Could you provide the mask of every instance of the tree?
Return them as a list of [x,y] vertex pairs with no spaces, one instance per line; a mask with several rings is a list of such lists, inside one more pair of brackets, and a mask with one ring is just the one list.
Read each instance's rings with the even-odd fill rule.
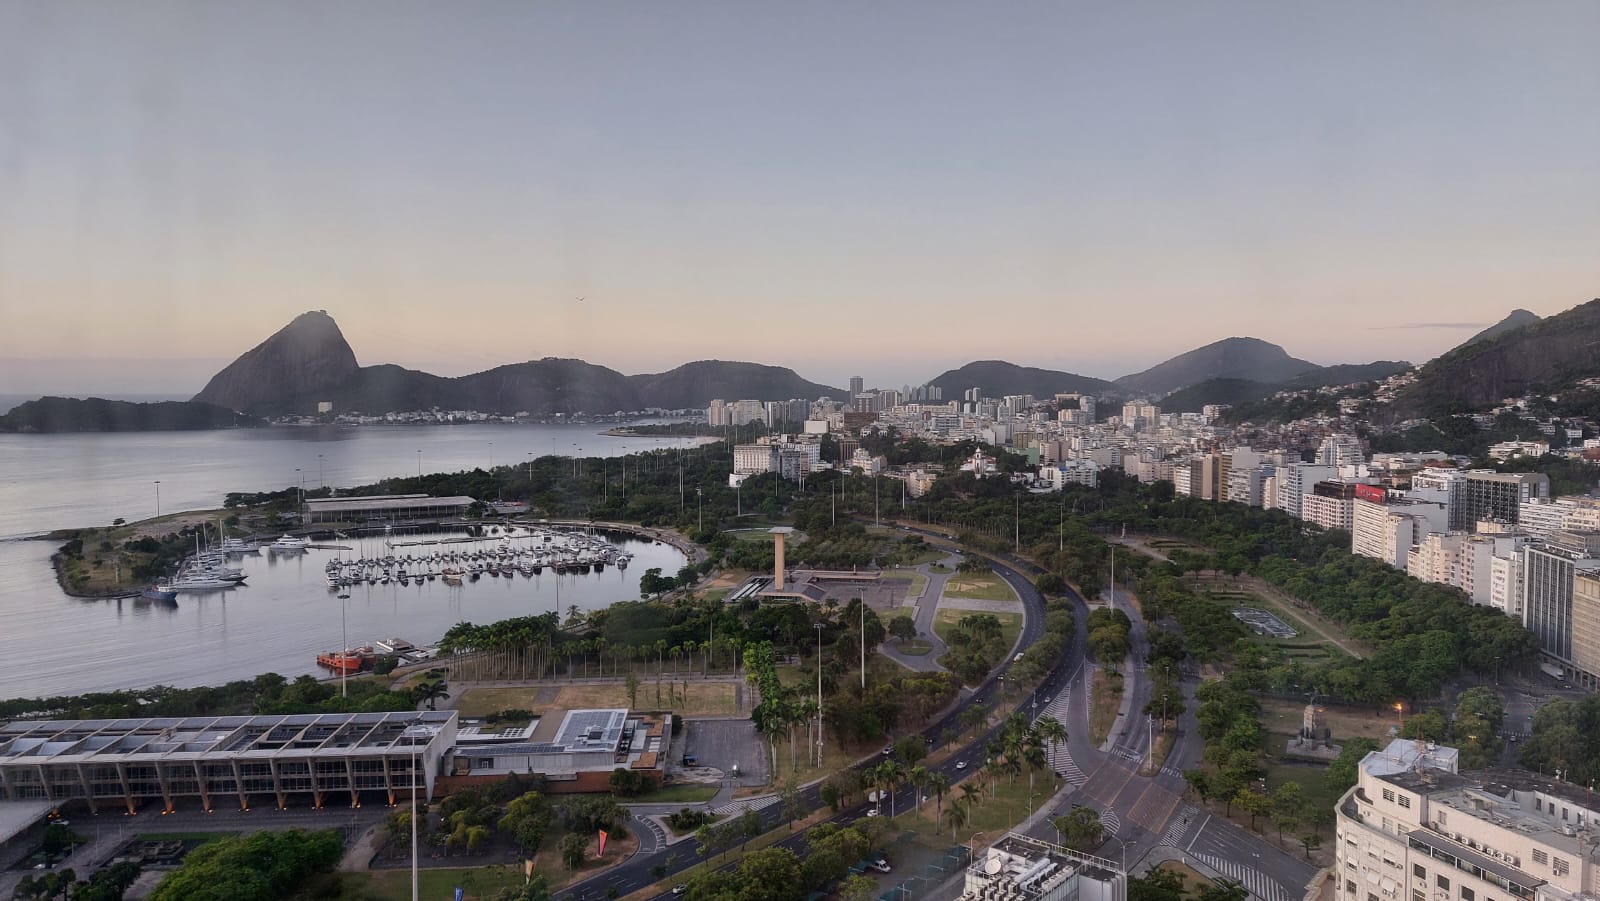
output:
[[1278,837],[1281,843],[1285,829],[1294,830],[1304,823],[1305,815],[1305,800],[1303,788],[1298,782],[1288,781],[1277,787],[1273,792],[1271,798],[1272,805],[1271,814],[1274,823],[1278,829]]
[[416,703],[427,703],[430,710],[435,710],[437,701],[451,696],[443,679],[437,679],[420,683],[412,692]]
[[759,836],[764,830],[760,816],[756,811],[747,808],[734,823],[738,835],[741,840],[741,848],[747,846],[748,841]]
[[905,736],[898,740],[893,747],[895,756],[908,767],[915,765],[927,756],[927,744],[921,736],[913,734]]
[[770,847],[750,853],[740,863],[738,870],[742,887],[740,896],[748,901],[798,901],[802,894],[801,869],[798,859],[793,852],[784,848]]
[[1127,883],[1127,901],[1184,901],[1184,879],[1177,871],[1156,868],[1149,870],[1144,877],[1130,876]]
[[1061,836],[1063,844],[1078,851],[1086,852],[1096,847],[1104,841],[1105,829],[1098,811],[1088,807],[1078,806],[1065,815],[1055,819],[1052,824]]
[[630,707],[637,707],[637,695],[640,685],[640,681],[637,673],[631,668],[625,677],[625,684],[630,703]]
[[569,871],[574,870],[582,866],[588,843],[587,834],[569,831],[562,839],[559,846],[562,861]]
[[1184,778],[1189,788],[1203,805],[1210,800],[1212,788],[1210,777],[1205,771],[1197,769],[1185,771]]
[[542,873],[534,873],[525,884],[521,886],[503,889],[493,897],[493,901],[550,901],[551,896],[548,881]]
[[918,632],[914,619],[907,615],[899,615],[890,620],[888,630],[891,635],[903,641],[917,638]]
[[871,878],[861,875],[854,875],[846,879],[840,886],[839,893],[842,901],[871,901],[878,893],[877,885]]
[[1239,882],[1223,879],[1202,888],[1196,896],[1196,901],[1247,901],[1249,893]]
[[1258,816],[1270,814],[1273,808],[1273,801],[1271,797],[1263,793],[1247,788],[1242,788],[1236,794],[1234,799],[1244,811],[1250,815],[1250,829],[1255,830]]
[[1309,853],[1321,846],[1321,836],[1317,833],[1313,832],[1300,835],[1299,840],[1304,849],[1305,856],[1309,861]]

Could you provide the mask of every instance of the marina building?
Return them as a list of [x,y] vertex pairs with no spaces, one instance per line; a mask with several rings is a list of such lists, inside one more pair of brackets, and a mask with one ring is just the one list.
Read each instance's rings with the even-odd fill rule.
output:
[[306,499],[306,523],[347,523],[373,521],[407,521],[429,519],[441,519],[464,516],[468,508],[475,502],[473,498],[464,496],[436,497],[420,494],[406,495],[383,495],[318,499]]
[[153,800],[169,811],[184,803],[210,810],[220,805],[285,807],[393,803],[408,797],[413,785],[431,799],[440,765],[454,745],[457,732],[455,711],[398,712],[12,722],[0,727],[0,801],[46,802],[55,807],[74,801],[84,801],[93,812],[102,807],[123,808],[132,813]]

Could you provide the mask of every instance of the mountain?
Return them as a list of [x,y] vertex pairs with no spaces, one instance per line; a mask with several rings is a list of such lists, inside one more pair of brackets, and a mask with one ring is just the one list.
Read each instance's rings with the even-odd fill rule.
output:
[[1235,379],[1271,383],[1280,383],[1320,367],[1313,363],[1291,357],[1279,346],[1256,338],[1231,337],[1182,354],[1144,371],[1118,378],[1115,385],[1129,392],[1151,395],[1160,395],[1212,379]]
[[1498,404],[1503,398],[1519,396],[1534,391],[1556,391],[1584,378],[1600,376],[1600,298],[1564,312],[1452,350],[1421,367],[1416,381],[1398,394],[1392,406],[1396,415],[1438,415],[1450,412],[1483,410]]
[[265,421],[208,403],[172,401],[151,403],[139,403],[92,398],[82,399],[48,396],[21,404],[0,418],[0,432],[58,433],[69,432],[110,432],[192,430],[264,426]]
[[757,398],[765,400],[814,399],[825,396],[844,399],[847,391],[807,381],[790,369],[753,363],[709,360],[688,363],[664,373],[632,376],[628,378],[639,393],[643,406],[676,409],[703,406],[712,398]]
[[1366,364],[1337,364],[1318,368],[1301,374],[1285,382],[1279,390],[1299,390],[1330,386],[1334,387],[1369,381],[1377,381],[1414,368],[1412,363],[1405,361],[1376,361]]
[[356,376],[359,368],[354,354],[334,320],[322,310],[300,314],[286,326],[216,374],[193,400],[236,410],[268,415],[289,411],[288,403],[340,387]]
[[1236,405],[1262,399],[1284,388],[1278,385],[1243,379],[1217,378],[1204,381],[1175,391],[1161,398],[1159,405],[1162,412],[1183,413],[1200,412],[1204,406],[1214,404]]
[[830,396],[844,398],[845,391],[807,381],[789,369],[752,363],[711,360],[689,363],[664,373],[629,376],[582,360],[553,358],[510,364],[452,379],[391,364],[360,367],[337,325],[324,311],[307,312],[216,374],[194,400],[265,416],[315,413],[318,402],[332,402],[335,411],[374,414],[435,408],[538,415],[629,411],[653,407],[680,408],[704,407],[712,398],[776,400]]
[[1541,317],[1527,310],[1519,308],[1514,310],[1499,322],[1482,331],[1453,349],[1457,350],[1479,342],[1489,340],[1507,332],[1541,321]]
[[959,399],[964,391],[975,387],[980,388],[984,397],[1029,394],[1043,399],[1058,393],[1080,393],[1099,394],[1115,390],[1116,386],[1104,380],[1067,372],[1020,366],[1009,362],[990,360],[972,362],[958,369],[946,371],[928,383],[942,389],[945,400]]

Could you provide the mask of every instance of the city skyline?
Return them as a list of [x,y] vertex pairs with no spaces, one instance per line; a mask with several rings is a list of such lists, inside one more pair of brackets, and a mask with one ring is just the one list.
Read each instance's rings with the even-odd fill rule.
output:
[[456,375],[543,356],[575,357],[635,374],[708,357],[774,363],[824,383],[914,384],[977,358],[1114,378],[1230,335],[1261,337],[1312,363],[1426,360],[1521,306],[1546,317],[1596,296],[1599,211],[1600,65],[1586,47],[1600,9],[1579,5],[1508,9],[1437,4],[1297,9],[1243,3],[1200,9],[1132,5],[1109,9],[931,4],[793,9],[694,4],[666,9],[601,4],[535,9],[484,3],[448,10],[400,5],[378,18],[356,6],[195,9],[160,3],[125,7],[0,5],[0,108],[13,136],[0,150],[0,392],[196,392],[213,372],[308,308],[333,313],[361,359]]

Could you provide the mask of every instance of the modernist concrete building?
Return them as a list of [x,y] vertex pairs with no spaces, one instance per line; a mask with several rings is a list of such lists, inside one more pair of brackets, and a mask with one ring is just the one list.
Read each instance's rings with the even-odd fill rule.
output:
[[1592,897],[1600,866],[1590,856],[1596,844],[1600,807],[1586,787],[1521,771],[1499,770],[1458,773],[1456,750],[1397,739],[1384,750],[1369,753],[1360,766],[1357,785],[1343,796],[1336,811],[1336,861],[1333,872],[1339,901],[1564,901]]
[[1027,836],[1011,833],[990,847],[977,852],[966,872],[961,901],[1125,901],[1127,895],[1126,876],[1116,862],[1080,853]]
[[411,712],[13,722],[0,727],[0,800],[52,803],[86,802],[90,808],[124,807],[131,813],[150,800],[160,801],[166,811],[186,803],[209,810],[218,805],[310,806],[320,808],[327,804],[395,803],[407,799],[416,776],[419,793],[431,797],[440,763],[456,741],[456,712]]
[[672,738],[667,714],[633,715],[626,709],[582,709],[541,716],[517,731],[487,731],[472,724],[462,726],[450,766],[450,786],[467,785],[497,780],[511,773],[536,774],[543,778],[552,792],[582,792],[607,791],[610,776],[617,767],[636,771],[659,784],[664,774],[666,753]]
[[433,497],[426,495],[383,495],[378,496],[313,499],[306,500],[306,522],[311,523],[381,521],[401,521],[421,519],[435,519],[462,516],[474,502],[473,498],[463,496],[449,497]]

